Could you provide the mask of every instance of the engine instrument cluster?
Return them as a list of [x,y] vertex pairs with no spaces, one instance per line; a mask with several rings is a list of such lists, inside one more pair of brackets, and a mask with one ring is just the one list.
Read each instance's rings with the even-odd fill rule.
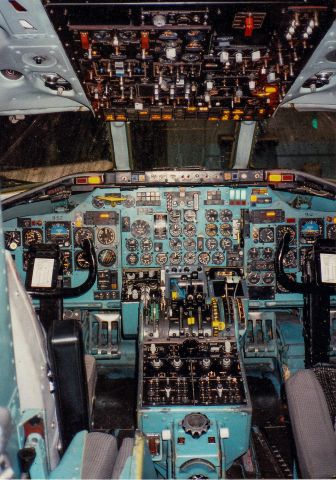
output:
[[295,1],[291,3],[281,1],[240,3],[224,0],[205,5],[200,2],[154,2],[138,4],[133,2],[101,3],[93,1],[80,2],[49,0],[44,3],[50,18],[60,37],[95,111],[109,121],[144,120],[162,120],[200,118],[214,120],[256,120],[271,116],[291,86],[333,20],[332,1]]

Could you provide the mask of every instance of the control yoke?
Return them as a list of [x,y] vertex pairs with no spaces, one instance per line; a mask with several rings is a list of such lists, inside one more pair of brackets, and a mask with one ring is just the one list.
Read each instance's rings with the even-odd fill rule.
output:
[[286,289],[291,292],[304,293],[308,293],[312,290],[312,286],[308,284],[304,284],[296,281],[292,279],[285,273],[283,265],[283,260],[285,256],[289,251],[290,236],[289,232],[286,232],[280,241],[277,248],[275,256],[275,272],[277,281]]

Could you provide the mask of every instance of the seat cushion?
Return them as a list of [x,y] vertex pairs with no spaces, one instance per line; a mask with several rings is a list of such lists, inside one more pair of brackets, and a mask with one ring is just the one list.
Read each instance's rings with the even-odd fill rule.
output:
[[87,434],[83,455],[83,461],[81,478],[86,479],[111,479],[114,464],[117,457],[118,450],[117,449],[117,443],[116,438],[109,434],[98,432],[91,432]]
[[333,478],[336,474],[336,437],[333,429],[327,404],[322,388],[313,371],[309,370],[302,370],[293,375],[286,383],[286,391],[292,428],[297,451],[297,455],[300,469],[303,478]]
[[93,402],[95,394],[95,390],[97,379],[97,371],[95,358],[91,355],[85,355],[85,364],[87,380],[88,389],[88,393],[90,409],[91,411],[93,404]]
[[123,441],[121,446],[113,469],[112,478],[115,479],[119,479],[122,471],[128,458],[132,455],[134,444],[134,439],[132,438],[125,438]]

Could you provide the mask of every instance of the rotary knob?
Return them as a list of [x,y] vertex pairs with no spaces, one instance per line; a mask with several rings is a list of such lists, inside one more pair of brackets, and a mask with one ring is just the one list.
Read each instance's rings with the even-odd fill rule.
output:
[[209,418],[205,415],[200,413],[192,413],[187,415],[186,415],[182,421],[182,426],[186,433],[190,434],[194,438],[199,438],[203,434],[207,432],[210,427],[210,422]]

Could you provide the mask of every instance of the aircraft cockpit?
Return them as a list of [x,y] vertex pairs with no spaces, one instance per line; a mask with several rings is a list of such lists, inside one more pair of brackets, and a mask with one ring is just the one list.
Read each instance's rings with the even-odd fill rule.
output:
[[[0,7],[0,116],[5,147],[0,147],[1,180],[0,303],[3,314],[0,323],[1,360],[0,391],[0,478],[68,478],[169,479],[272,478],[333,478],[336,473],[336,446],[334,438],[336,371],[336,186],[334,173],[335,43],[334,5],[332,1],[171,2],[35,0],[4,0]],[[78,172],[70,153],[63,160],[62,173],[51,169],[62,148],[52,138],[63,138],[72,153],[91,160]],[[297,130],[290,136],[284,127],[294,117]],[[329,145],[320,155],[312,146],[316,134],[320,146]],[[307,167],[307,158],[317,159]],[[22,162],[16,174],[15,162]]]

